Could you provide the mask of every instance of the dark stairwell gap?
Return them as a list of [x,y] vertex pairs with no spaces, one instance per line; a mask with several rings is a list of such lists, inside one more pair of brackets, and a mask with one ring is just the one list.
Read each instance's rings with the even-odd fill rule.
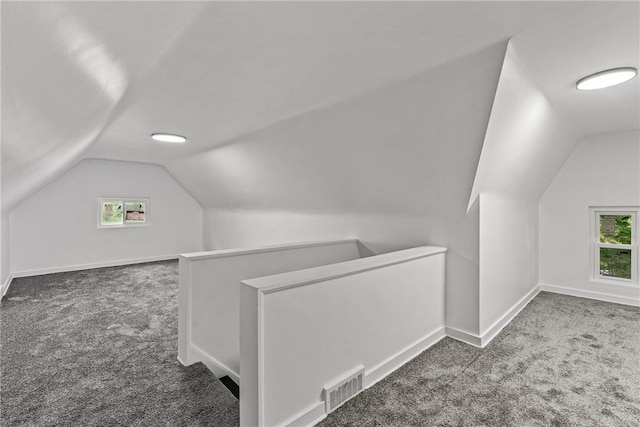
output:
[[235,399],[239,399],[239,386],[228,376],[224,376],[218,379],[225,385],[225,387],[237,398]]

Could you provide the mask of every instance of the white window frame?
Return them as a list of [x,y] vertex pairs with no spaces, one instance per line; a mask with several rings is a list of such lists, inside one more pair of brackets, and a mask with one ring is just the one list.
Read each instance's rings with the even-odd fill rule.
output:
[[[136,198],[99,198],[97,201],[97,227],[107,229],[117,228],[138,227],[150,225],[150,198],[146,197],[140,197]],[[102,224],[102,206],[104,202],[121,202],[123,207],[123,222],[114,224]],[[141,202],[145,204],[145,220],[142,222],[127,222],[125,217],[126,215],[125,207],[127,202]]]
[[[637,286],[639,282],[638,277],[639,266],[638,257],[638,245],[640,238],[638,219],[640,218],[640,207],[636,206],[620,207],[615,207],[608,206],[604,207],[590,207],[591,233],[591,281],[618,285]],[[604,243],[600,243],[600,215],[630,215],[632,218],[632,223],[631,244],[627,245]],[[600,248],[627,249],[631,251],[631,279],[604,276],[600,274]]]

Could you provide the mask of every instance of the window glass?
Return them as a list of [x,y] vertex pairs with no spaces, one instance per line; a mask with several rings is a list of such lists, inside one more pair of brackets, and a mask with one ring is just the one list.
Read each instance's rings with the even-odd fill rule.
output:
[[141,201],[126,201],[125,204],[125,219],[127,223],[145,223],[145,203]]
[[617,207],[610,209],[603,208],[600,212],[594,207],[595,218],[593,234],[594,252],[592,268],[595,279],[599,278],[625,281],[638,282],[637,272],[638,264],[637,220],[638,216],[638,211],[636,207],[625,208],[621,207]]
[[97,207],[98,219],[98,228],[118,228],[132,226],[149,225],[150,203],[150,198],[99,198]]
[[632,253],[631,249],[623,249],[600,247],[599,254],[600,263],[599,268],[601,276],[628,279],[632,278],[631,272],[632,262]]
[[600,243],[622,244],[631,245],[632,225],[632,216],[627,214],[627,215],[599,215],[600,233]]
[[123,205],[121,201],[103,201],[101,204],[101,225],[115,225],[123,223]]

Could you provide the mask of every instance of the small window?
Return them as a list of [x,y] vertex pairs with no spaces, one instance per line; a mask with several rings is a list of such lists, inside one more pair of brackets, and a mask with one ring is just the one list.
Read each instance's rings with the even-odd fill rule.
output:
[[630,282],[637,282],[638,247],[637,242],[637,227],[638,210],[632,208],[626,209],[616,209],[606,210],[593,208],[594,226],[594,253],[593,258],[594,262],[593,271],[596,280],[601,279],[619,281],[619,283]]
[[145,223],[146,203],[143,201],[126,201],[125,204],[125,219],[126,223]]
[[123,209],[122,202],[120,201],[107,201],[105,200],[101,202],[101,225],[105,226],[114,225],[123,225],[123,217],[122,213]]
[[99,216],[98,227],[122,227],[132,225],[141,225],[148,222],[148,214],[149,198],[140,198],[138,199],[99,199],[98,207],[99,211]]

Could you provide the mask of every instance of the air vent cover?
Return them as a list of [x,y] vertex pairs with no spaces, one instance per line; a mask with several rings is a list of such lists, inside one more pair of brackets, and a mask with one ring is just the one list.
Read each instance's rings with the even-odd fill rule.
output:
[[324,391],[325,407],[327,415],[328,414],[335,410],[348,400],[361,392],[364,388],[364,367],[360,366],[349,373],[340,380],[329,386],[325,386]]

